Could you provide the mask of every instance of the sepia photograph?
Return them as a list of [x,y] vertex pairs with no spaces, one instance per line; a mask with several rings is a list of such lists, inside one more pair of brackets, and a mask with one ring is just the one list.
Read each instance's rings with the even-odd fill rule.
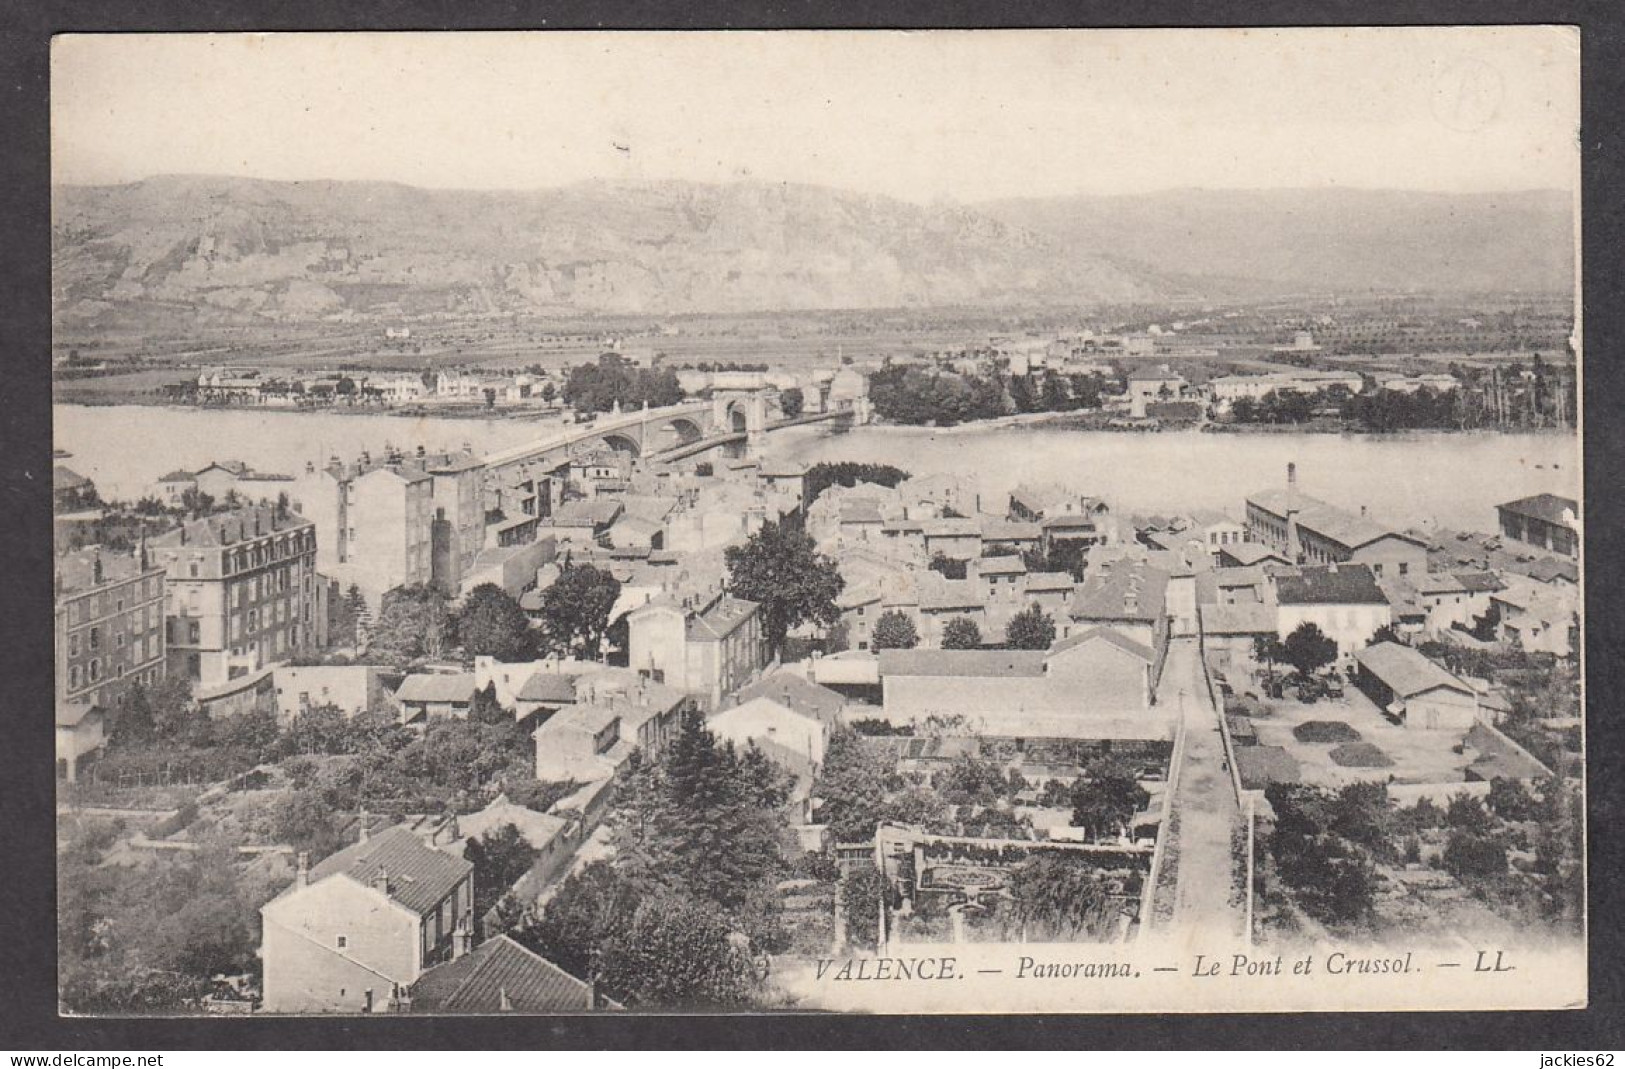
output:
[[1241,29],[606,31],[59,34],[49,52],[57,1005],[70,1018],[718,1013],[1053,1014],[1582,1009],[1588,998],[1580,273],[1580,30],[1532,25]]

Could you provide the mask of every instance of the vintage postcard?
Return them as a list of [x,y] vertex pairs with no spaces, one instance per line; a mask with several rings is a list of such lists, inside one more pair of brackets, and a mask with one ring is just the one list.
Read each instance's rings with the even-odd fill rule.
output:
[[602,32],[64,35],[52,43],[55,680],[60,1011],[70,1015],[634,1014],[656,1011],[1133,1012],[1573,1008],[1587,1003],[1579,264],[1579,30],[1486,27],[946,32]]

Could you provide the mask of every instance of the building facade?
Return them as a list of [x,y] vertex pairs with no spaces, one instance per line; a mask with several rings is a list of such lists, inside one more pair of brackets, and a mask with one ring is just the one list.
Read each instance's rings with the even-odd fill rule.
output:
[[58,558],[55,571],[55,681],[58,700],[111,706],[133,685],[155,683],[165,675],[165,572],[142,554],[113,554],[94,547]]
[[151,559],[165,571],[168,670],[209,688],[319,648],[324,613],[319,612],[316,581],[317,537],[315,525],[294,513],[258,506],[194,520],[152,542]]

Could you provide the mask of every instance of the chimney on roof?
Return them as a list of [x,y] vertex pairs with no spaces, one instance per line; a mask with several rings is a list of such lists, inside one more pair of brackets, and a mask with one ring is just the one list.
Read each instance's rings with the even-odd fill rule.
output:
[[373,886],[387,896],[390,890],[389,880],[387,870],[380,868],[374,876],[372,882]]
[[185,522],[182,522],[179,528],[179,541],[181,545],[187,545],[187,527]]
[[92,562],[93,584],[100,585],[104,580],[104,568],[101,556],[101,550],[99,545],[92,550]]
[[473,933],[469,920],[469,914],[465,913],[458,922],[453,941],[453,958],[460,957],[468,953],[472,948]]
[[310,857],[308,851],[300,851],[297,856],[296,881],[296,888],[302,888],[307,887],[309,883],[310,868],[309,863]]
[[1366,504],[1361,504],[1359,511],[1362,518],[1366,517],[1368,512]]
[[367,842],[370,837],[370,815],[366,809],[362,808],[358,815],[359,832],[358,837],[358,842]]

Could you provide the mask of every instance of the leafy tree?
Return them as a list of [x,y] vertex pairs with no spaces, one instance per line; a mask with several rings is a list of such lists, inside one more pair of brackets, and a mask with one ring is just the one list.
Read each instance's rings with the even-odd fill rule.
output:
[[850,488],[862,482],[893,488],[910,477],[909,473],[892,465],[846,461],[838,462],[825,461],[813,465],[805,472],[804,483],[809,503],[833,484]]
[[482,723],[497,725],[505,725],[513,722],[513,715],[501,705],[493,681],[484,687],[475,691],[470,704],[469,719]]
[[812,538],[798,526],[769,521],[743,545],[728,546],[724,555],[730,573],[729,588],[734,595],[758,603],[770,652],[777,656],[789,631],[807,622],[829,627],[839,620],[840,612],[834,601],[845,585],[835,562],[817,551]]
[[1326,636],[1313,621],[1304,621],[1297,626],[1280,645],[1280,659],[1291,665],[1300,673],[1308,675],[1336,660],[1338,651],[1336,641]]
[[939,551],[933,554],[928,564],[929,569],[938,573],[951,580],[962,580],[966,578],[968,571],[968,565],[966,561],[949,558]]
[[668,1007],[688,1010],[737,1008],[750,1004],[758,986],[757,969],[749,953],[747,942],[732,920],[715,905],[668,893],[657,893],[639,904],[624,927],[613,928],[600,947],[599,958],[602,984],[625,1003],[643,1007]]
[[1488,834],[1494,827],[1495,820],[1479,799],[1462,791],[1450,799],[1445,816],[1445,822],[1448,827],[1480,835]]
[[1278,878],[1294,891],[1297,900],[1309,915],[1326,924],[1360,924],[1367,920],[1373,911],[1376,882],[1375,869],[1364,849],[1331,833],[1332,800],[1322,789],[1301,785],[1273,784],[1266,788],[1266,797],[1277,816],[1276,826],[1269,838],[1268,849]]
[[800,387],[793,387],[780,392],[780,406],[786,418],[796,418],[800,416],[804,409],[805,400],[803,392]]
[[945,625],[942,636],[942,648],[947,649],[979,649],[982,645],[982,636],[978,625],[972,620],[966,617],[955,617]]
[[839,727],[832,731],[825,750],[825,760],[814,793],[821,803],[815,816],[819,823],[827,824],[837,842],[862,842],[873,837],[877,823],[881,820],[886,799],[886,781],[891,769],[880,752],[849,728]]
[[474,656],[491,656],[500,661],[524,661],[535,655],[535,644],[528,618],[516,600],[496,584],[486,583],[477,586],[469,593],[457,620],[457,629],[461,642],[467,653]]
[[446,595],[432,586],[417,585],[394,589],[384,595],[379,615],[371,630],[369,650],[376,657],[402,664],[422,658],[441,657],[452,644],[452,619]]
[[1047,650],[1055,641],[1056,629],[1053,619],[1035,603],[1012,617],[1006,627],[1005,640],[1010,649]]
[[567,562],[558,579],[542,592],[541,607],[543,640],[553,654],[599,660],[609,625],[609,615],[620,595],[620,583],[611,573],[588,564],[575,564]]
[[511,821],[491,830],[476,838],[469,838],[464,845],[464,857],[474,866],[473,879],[475,892],[474,909],[476,919],[481,920],[514,885],[531,870],[538,852]]
[[1127,767],[1115,762],[1101,761],[1093,765],[1074,787],[1071,798],[1073,825],[1089,829],[1092,836],[1098,838],[1106,831],[1127,833],[1136,814],[1148,803],[1150,796]]
[[1503,820],[1516,822],[1539,819],[1539,807],[1534,797],[1521,781],[1500,777],[1493,777],[1486,800],[1489,810]]
[[1449,835],[1443,857],[1444,868],[1462,882],[1477,882],[1498,879],[1507,873],[1507,855],[1505,847],[1492,837],[1462,828],[1455,828]]
[[1375,631],[1367,644],[1374,645],[1382,643],[1401,643],[1402,641],[1396,629],[1390,624],[1384,624]]
[[872,635],[871,645],[874,650],[893,649],[912,649],[918,645],[919,637],[914,624],[908,615],[898,610],[890,610],[882,614],[877,618]]
[[1112,935],[1115,912],[1092,868],[1050,855],[1036,855],[1015,866],[1010,873],[1010,891],[1015,900],[1017,914],[1028,937],[1043,940],[1073,941],[1081,939],[1099,939]]
[[854,866],[840,881],[839,890],[841,906],[846,921],[848,942],[860,947],[872,948],[877,945],[879,937],[879,922],[882,899],[887,890],[884,876],[873,865]]

